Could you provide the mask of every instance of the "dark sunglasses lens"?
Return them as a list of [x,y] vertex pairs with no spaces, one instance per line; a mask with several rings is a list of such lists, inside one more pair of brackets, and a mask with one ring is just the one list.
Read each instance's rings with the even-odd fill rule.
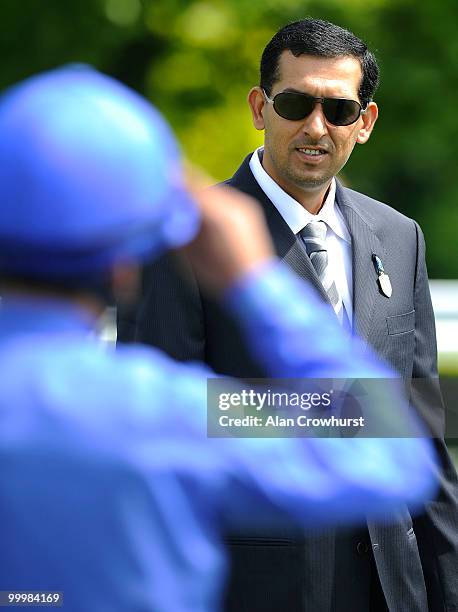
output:
[[302,94],[290,92],[284,92],[277,94],[274,98],[274,110],[282,117],[289,120],[295,121],[303,119],[312,112],[316,101],[311,97]]
[[354,123],[358,118],[361,111],[361,107],[356,101],[343,99],[331,99],[329,98],[324,100],[323,105],[323,111],[327,120],[334,125],[339,126],[345,126]]

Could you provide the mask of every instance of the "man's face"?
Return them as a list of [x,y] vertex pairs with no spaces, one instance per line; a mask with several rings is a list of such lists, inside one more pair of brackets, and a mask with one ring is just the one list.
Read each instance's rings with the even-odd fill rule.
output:
[[[260,89],[255,87],[250,93],[249,100],[256,128],[265,130],[265,139],[263,164],[265,169],[279,185],[294,197],[305,191],[314,191],[326,189],[332,177],[336,175],[346,163],[356,142],[366,142],[369,136],[377,116],[377,106],[371,102],[367,113],[360,116],[356,122],[348,126],[335,126],[326,121],[321,104],[317,104],[310,115],[300,121],[293,121],[282,118],[276,112],[271,103],[267,103]],[[345,98],[359,101],[358,91],[362,76],[362,71],[359,61],[353,57],[325,58],[306,55],[295,57],[290,51],[286,51],[280,56],[279,67],[280,79],[275,83],[269,97],[273,98],[277,93],[288,90],[304,93],[317,97]],[[318,149],[319,155],[307,153],[305,149]]]

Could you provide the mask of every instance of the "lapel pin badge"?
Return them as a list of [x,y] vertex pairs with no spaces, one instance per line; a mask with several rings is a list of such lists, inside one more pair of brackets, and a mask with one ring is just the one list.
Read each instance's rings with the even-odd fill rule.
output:
[[381,290],[384,295],[388,298],[390,298],[392,294],[392,287],[391,282],[389,277],[386,273],[384,269],[383,264],[380,258],[376,254],[372,254],[372,258],[378,277],[378,282]]

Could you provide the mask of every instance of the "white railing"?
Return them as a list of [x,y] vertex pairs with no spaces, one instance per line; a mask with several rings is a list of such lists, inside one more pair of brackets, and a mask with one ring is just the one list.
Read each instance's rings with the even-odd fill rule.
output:
[[451,371],[458,373],[458,280],[430,280],[430,286],[436,322],[436,328],[440,371]]

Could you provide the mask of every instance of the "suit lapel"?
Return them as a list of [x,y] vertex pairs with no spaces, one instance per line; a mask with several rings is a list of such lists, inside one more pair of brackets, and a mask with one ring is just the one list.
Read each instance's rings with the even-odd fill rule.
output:
[[336,201],[345,219],[352,238],[352,259],[354,328],[358,335],[368,341],[370,336],[376,303],[376,298],[379,292],[376,275],[372,259],[372,254],[385,255],[379,239],[374,230],[373,225],[365,210],[354,201],[348,191],[337,182]]
[[261,203],[277,255],[300,277],[313,285],[324,301],[330,304],[328,297],[302,244],[293,233],[277,209],[267,197],[255,179],[249,167],[250,154],[246,158],[234,176],[225,183],[252,196]]
[[274,244],[278,256],[300,277],[313,285],[323,299],[330,304],[327,294],[323,287],[306,251],[305,246],[298,240],[276,208],[265,195],[261,190],[264,195],[264,206],[267,222]]

